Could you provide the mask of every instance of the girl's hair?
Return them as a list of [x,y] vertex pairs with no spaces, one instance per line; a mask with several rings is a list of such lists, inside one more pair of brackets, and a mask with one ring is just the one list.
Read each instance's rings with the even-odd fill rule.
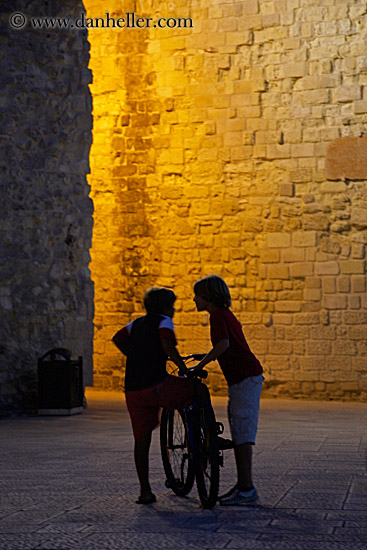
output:
[[147,313],[164,314],[164,310],[171,308],[176,300],[176,296],[172,290],[162,287],[152,287],[147,290],[144,295],[144,306],[147,312]]
[[231,297],[229,289],[227,285],[224,280],[220,277],[216,275],[210,275],[205,277],[198,280],[194,285],[194,293],[200,296],[213,303],[218,307],[231,307]]

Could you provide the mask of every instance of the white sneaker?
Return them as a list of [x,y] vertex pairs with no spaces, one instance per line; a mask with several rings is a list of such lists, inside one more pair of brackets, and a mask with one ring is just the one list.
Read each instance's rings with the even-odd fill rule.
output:
[[225,495],[221,498],[219,500],[220,505],[228,506],[245,505],[254,501],[258,499],[258,494],[255,488],[248,491],[240,491],[236,486],[235,490],[227,497],[224,499]]

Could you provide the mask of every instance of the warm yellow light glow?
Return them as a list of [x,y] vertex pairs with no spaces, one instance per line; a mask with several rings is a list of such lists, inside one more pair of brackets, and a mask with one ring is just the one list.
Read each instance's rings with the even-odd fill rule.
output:
[[[141,2],[134,9],[130,3],[116,0],[108,5],[115,18],[135,9],[143,17],[192,17],[193,28],[90,29],[94,129],[90,180],[95,208],[91,270],[95,286],[95,385],[105,387],[122,388],[121,359],[110,340],[116,330],[142,312],[141,300],[144,290],[153,284],[173,287],[178,297],[176,323],[181,352],[201,352],[209,349],[209,329],[206,317],[195,312],[191,288],[197,277],[213,272],[223,276],[231,288],[234,310],[242,322],[250,345],[264,364],[270,394],[286,396],[363,396],[367,391],[365,349],[360,342],[365,336],[365,293],[366,287],[364,182],[327,181],[324,172],[326,146],[347,129],[342,124],[347,112],[351,132],[358,136],[364,129],[365,103],[360,99],[353,112],[355,99],[361,96],[361,80],[343,90],[339,85],[341,77],[333,73],[329,54],[313,39],[311,25],[298,26],[299,17],[315,17],[309,2],[301,2],[289,12],[271,12],[273,4],[256,2]],[[106,11],[102,1],[86,0],[87,17],[98,17]],[[216,366],[209,381],[213,390],[223,391],[225,384]],[[363,42],[357,33],[350,36],[350,51],[356,51]],[[337,45],[345,38],[332,23],[333,37]]]

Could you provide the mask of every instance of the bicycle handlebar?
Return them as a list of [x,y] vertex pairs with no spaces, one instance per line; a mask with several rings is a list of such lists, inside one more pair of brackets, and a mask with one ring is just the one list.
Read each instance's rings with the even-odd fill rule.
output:
[[198,370],[194,368],[191,368],[187,374],[187,378],[191,379],[192,378],[197,378],[206,379],[208,376],[208,371],[200,369]]

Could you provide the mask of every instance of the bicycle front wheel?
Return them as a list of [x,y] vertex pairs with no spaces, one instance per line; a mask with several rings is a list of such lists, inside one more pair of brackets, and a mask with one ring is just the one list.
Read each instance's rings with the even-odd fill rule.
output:
[[198,417],[198,422],[195,422],[195,468],[196,480],[199,496],[201,503],[204,508],[212,508],[217,501],[219,488],[219,478],[220,462],[218,446],[216,425],[214,413],[209,403],[202,403],[197,411]]
[[174,410],[164,409],[162,413],[160,431],[160,441],[162,461],[167,480],[166,481],[166,486],[171,488],[176,495],[181,496],[186,496],[192,488],[194,482],[195,474],[192,458],[189,451],[189,436],[185,413],[179,410]]

